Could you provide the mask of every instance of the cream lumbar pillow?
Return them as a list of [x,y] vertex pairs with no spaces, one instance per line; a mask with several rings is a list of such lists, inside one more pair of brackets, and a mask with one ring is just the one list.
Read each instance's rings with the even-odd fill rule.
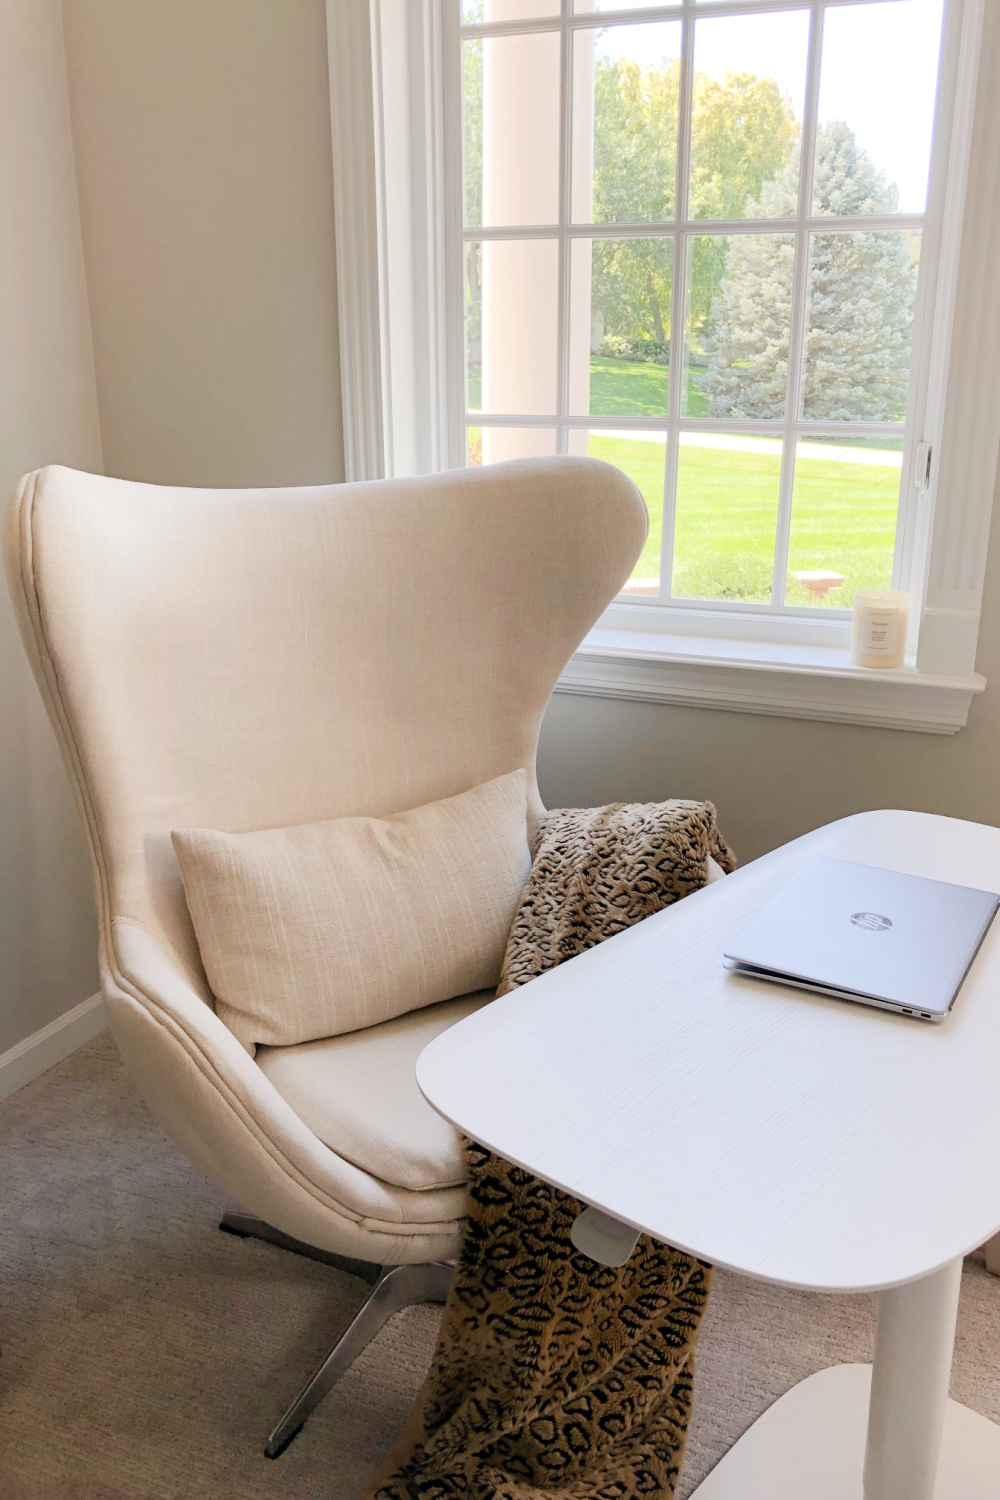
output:
[[431,1004],[497,984],[508,932],[531,863],[527,839],[525,771],[518,770],[446,799],[388,817],[348,817],[292,827],[234,834],[206,829],[175,830],[172,837],[205,970],[222,1020],[243,1044],[289,1045],[361,1029]]

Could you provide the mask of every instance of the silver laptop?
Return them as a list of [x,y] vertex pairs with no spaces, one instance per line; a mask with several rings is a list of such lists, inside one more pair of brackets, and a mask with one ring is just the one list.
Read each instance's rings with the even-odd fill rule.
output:
[[938,1023],[948,1014],[1000,903],[998,894],[828,857],[818,857],[800,870],[758,915],[724,956],[725,965],[735,973],[772,981]]

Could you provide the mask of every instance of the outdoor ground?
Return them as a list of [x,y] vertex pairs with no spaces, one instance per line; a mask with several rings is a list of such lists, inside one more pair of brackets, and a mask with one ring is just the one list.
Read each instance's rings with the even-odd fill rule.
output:
[[[780,475],[779,440],[683,433],[679,453],[672,593],[678,597],[769,602]],[[828,570],[845,575],[844,586],[826,595],[827,606],[850,608],[856,588],[890,586],[902,456],[891,441],[858,442],[855,438],[832,446],[814,442],[802,446],[796,463],[786,603],[813,604],[818,601],[789,575],[796,570]],[[634,576],[653,579],[660,575],[665,441],[639,432],[615,433],[598,428],[589,435],[589,454],[621,467],[640,487],[650,512],[650,534]],[[658,416],[666,413],[667,367],[594,357],[591,363],[591,412],[596,416]],[[697,387],[697,371],[686,371],[685,416],[708,415],[708,397]],[[479,442],[479,429],[470,429],[470,443]],[[470,379],[470,400],[479,396]]]

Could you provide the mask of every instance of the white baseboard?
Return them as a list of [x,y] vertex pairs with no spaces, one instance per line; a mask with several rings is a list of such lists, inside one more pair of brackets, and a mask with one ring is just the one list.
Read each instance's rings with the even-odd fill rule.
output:
[[0,1055],[0,1100],[6,1098],[66,1057],[105,1028],[107,1021],[102,995],[95,994]]

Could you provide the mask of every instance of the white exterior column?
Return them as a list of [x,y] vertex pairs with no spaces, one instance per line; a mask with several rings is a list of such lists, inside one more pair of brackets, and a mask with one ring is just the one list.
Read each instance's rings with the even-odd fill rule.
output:
[[[554,32],[488,39],[484,43],[483,90],[483,222],[486,226],[554,224],[559,216],[559,34]],[[482,388],[484,413],[542,415],[557,410],[558,252],[556,240],[483,241],[482,280]],[[542,431],[483,428],[483,463],[555,451],[552,435]],[[552,9],[546,0],[485,0],[484,15],[486,22],[545,15]]]
[[[484,43],[483,106],[483,221],[486,226],[557,224],[559,216],[560,142],[559,34],[555,32],[490,39]],[[482,412],[555,416],[558,406],[559,246],[554,239],[483,241],[482,271]],[[578,214],[583,201],[589,206],[592,174],[593,94],[593,36],[588,31],[577,41],[573,117],[575,140],[573,198]],[[570,406],[585,410],[589,383],[590,282],[589,245],[578,247],[570,313],[573,347],[585,349],[585,361],[571,359]],[[555,433],[552,429],[502,429],[483,426],[483,462],[555,452]],[[487,22],[552,14],[550,0],[486,0],[484,18]],[[570,450],[586,452],[586,434],[575,435]]]

